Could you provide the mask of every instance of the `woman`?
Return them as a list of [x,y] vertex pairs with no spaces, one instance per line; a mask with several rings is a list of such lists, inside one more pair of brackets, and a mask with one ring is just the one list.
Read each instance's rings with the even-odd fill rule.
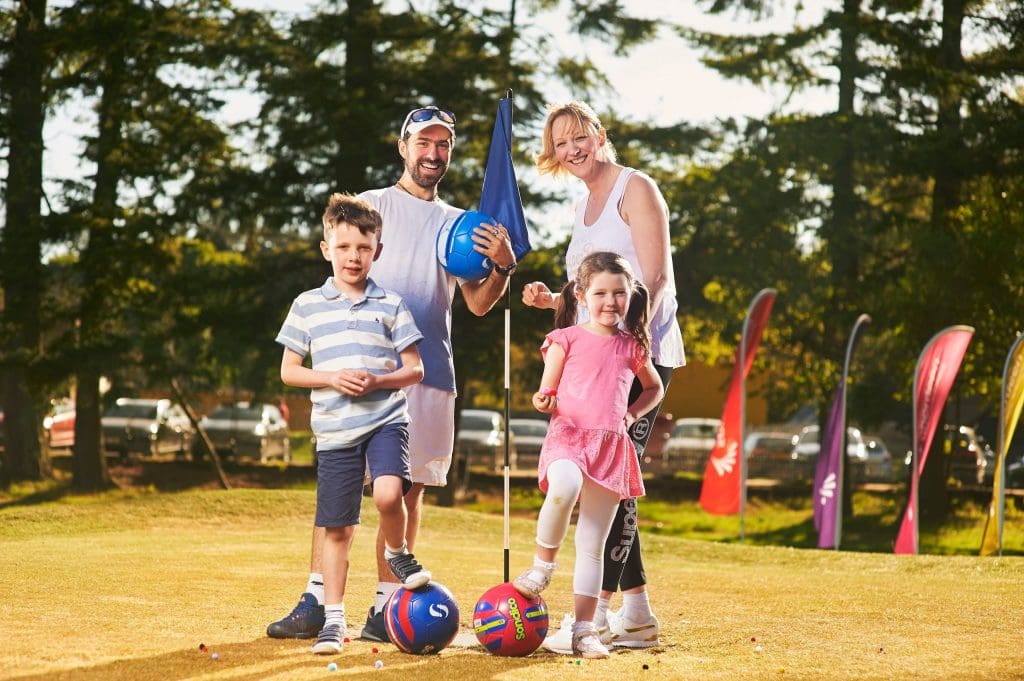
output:
[[[536,160],[539,172],[557,177],[573,176],[583,181],[588,191],[576,207],[572,236],[566,252],[567,277],[574,281],[580,262],[593,251],[612,251],[624,257],[649,290],[651,305],[651,350],[655,368],[666,391],[673,369],[686,363],[682,339],[676,316],[677,304],[670,248],[667,206],[656,184],[646,175],[617,163],[615,152],[598,117],[589,105],[578,101],[550,106],[543,134],[543,148]],[[602,591],[594,621],[601,633],[602,641],[619,647],[642,648],[658,645],[659,624],[649,605],[637,526],[636,499],[622,501],[607,537],[604,554]],[[541,309],[556,309],[558,297],[544,283],[534,282],[524,286],[523,303]],[[641,459],[661,402],[635,422],[628,432]],[[571,653],[572,616],[564,618],[561,629],[546,640],[543,647],[556,652]],[[607,610],[610,597],[620,587],[623,593],[623,607],[617,612]],[[640,394],[641,386],[635,382],[629,398],[631,402]]]

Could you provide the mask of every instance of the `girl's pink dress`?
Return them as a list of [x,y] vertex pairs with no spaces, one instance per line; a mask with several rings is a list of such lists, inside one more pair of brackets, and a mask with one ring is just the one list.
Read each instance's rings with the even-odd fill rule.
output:
[[564,368],[557,389],[557,402],[542,449],[538,466],[539,486],[545,493],[548,487],[547,468],[553,460],[566,459],[574,461],[585,475],[601,486],[618,493],[621,499],[643,496],[645,492],[636,453],[623,421],[628,404],[629,391],[636,374],[647,360],[641,346],[627,333],[620,330],[613,336],[598,336],[577,325],[549,332],[541,348],[543,356],[552,343],[560,345],[566,352]]

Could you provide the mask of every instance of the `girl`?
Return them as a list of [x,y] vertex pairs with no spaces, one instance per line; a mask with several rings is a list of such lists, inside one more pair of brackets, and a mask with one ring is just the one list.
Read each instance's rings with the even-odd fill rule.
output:
[[[540,388],[531,399],[537,410],[552,415],[539,462],[539,487],[547,494],[538,517],[536,554],[533,566],[514,580],[515,589],[533,599],[550,584],[557,552],[565,537],[576,500],[581,500],[575,539],[577,555],[573,583],[576,618],[572,628],[571,652],[586,658],[596,659],[609,657],[593,621],[602,582],[603,546],[620,500],[645,494],[636,453],[627,431],[638,416],[647,412],[663,398],[662,386],[650,358],[650,339],[647,327],[648,297],[646,288],[633,275],[628,262],[611,252],[595,252],[582,259],[575,282],[571,281],[563,289],[556,313],[556,329],[548,335],[541,349],[546,361]],[[627,407],[630,387],[635,375],[642,387],[642,393]],[[578,302],[586,308],[585,320],[576,325]]]
[[[656,183],[644,173],[619,164],[607,131],[592,108],[584,102],[576,101],[550,105],[542,137],[542,151],[536,158],[538,172],[558,178],[577,178],[588,190],[576,206],[572,234],[565,256],[567,279],[575,279],[579,261],[593,251],[611,251],[627,259],[635,276],[647,287],[650,309],[651,358],[666,392],[675,368],[685,365],[685,351],[678,321],[674,270],[671,256],[668,208]],[[625,498],[620,504],[605,544],[602,591],[594,619],[604,642],[618,647],[643,648],[659,644],[659,622],[651,608],[637,522],[637,500]],[[628,432],[641,459],[660,409],[660,402],[648,412],[637,411],[639,417]],[[540,282],[531,282],[523,288],[523,303],[541,309],[556,309],[559,295]],[[546,638],[542,647],[553,652],[571,653],[571,615],[566,615],[559,630]],[[617,590],[622,590],[622,607],[617,611],[608,609],[610,599]],[[643,387],[635,380],[630,395],[634,400]]]

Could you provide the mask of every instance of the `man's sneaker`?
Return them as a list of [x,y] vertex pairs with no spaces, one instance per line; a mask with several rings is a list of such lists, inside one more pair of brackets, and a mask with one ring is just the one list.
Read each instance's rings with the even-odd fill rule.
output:
[[601,641],[596,627],[590,622],[582,622],[573,624],[572,653],[586,659],[607,659],[610,655],[609,650]]
[[312,652],[316,654],[337,654],[341,652],[343,645],[345,632],[346,628],[344,622],[341,624],[333,623],[324,627],[320,632],[317,640],[312,647]]
[[635,622],[625,617],[621,611],[609,611],[607,615],[611,646],[615,647],[634,648],[647,648],[657,646],[659,642],[659,620],[652,614],[646,622]]
[[274,638],[296,638],[305,639],[315,637],[323,627],[325,620],[324,607],[318,603],[314,595],[308,592],[302,594],[298,603],[290,614],[284,618],[268,625],[267,630],[267,636]]
[[367,640],[386,643],[391,641],[387,632],[383,610],[375,614],[372,606],[368,613],[360,638]]
[[391,571],[406,589],[417,589],[430,582],[432,575],[421,566],[412,553],[399,554],[387,559]]

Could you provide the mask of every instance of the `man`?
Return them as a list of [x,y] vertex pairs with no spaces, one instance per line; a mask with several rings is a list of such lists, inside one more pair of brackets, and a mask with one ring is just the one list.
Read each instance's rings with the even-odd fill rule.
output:
[[[477,250],[489,258],[494,270],[480,281],[460,281],[446,272],[435,258],[435,239],[444,223],[463,212],[439,199],[437,187],[448,168],[455,141],[455,115],[433,106],[411,110],[402,124],[398,148],[405,168],[396,185],[360,194],[379,211],[383,219],[382,252],[374,267],[374,281],[402,296],[425,339],[419,345],[424,368],[423,382],[406,389],[409,413],[409,445],[412,488],[404,497],[408,515],[406,542],[412,552],[421,520],[424,486],[445,486],[454,444],[455,377],[451,347],[451,305],[457,283],[470,310],[481,317],[503,296],[516,263],[508,232],[501,224],[476,227],[473,239]],[[267,635],[276,638],[310,638],[317,635],[324,622],[321,566],[324,528],[314,526],[311,555],[311,575],[300,601],[288,616],[268,626]],[[382,605],[400,585],[385,562],[383,537],[377,533],[378,586],[375,604],[371,607],[361,636],[367,640],[387,641]]]

